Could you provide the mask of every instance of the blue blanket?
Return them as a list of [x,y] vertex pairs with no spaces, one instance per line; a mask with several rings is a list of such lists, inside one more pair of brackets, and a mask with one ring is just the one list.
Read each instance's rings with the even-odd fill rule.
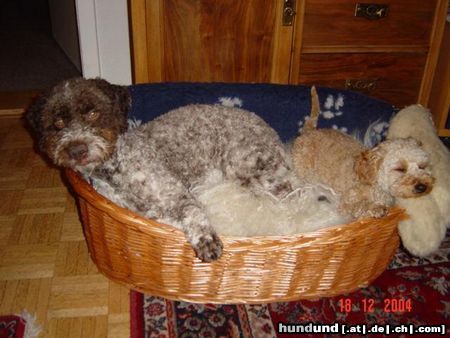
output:
[[[146,122],[170,110],[184,105],[196,103],[215,104],[222,104],[239,107],[256,113],[277,131],[285,143],[296,137],[311,109],[310,87],[293,85],[257,84],[190,83],[158,83],[154,84],[133,85],[129,88],[132,98],[132,108],[130,112],[130,118]],[[321,87],[317,88],[321,106],[321,116],[319,120],[319,128],[335,128],[351,134],[355,134],[370,144],[376,144],[384,137],[390,119],[396,110],[391,104],[354,92]]]

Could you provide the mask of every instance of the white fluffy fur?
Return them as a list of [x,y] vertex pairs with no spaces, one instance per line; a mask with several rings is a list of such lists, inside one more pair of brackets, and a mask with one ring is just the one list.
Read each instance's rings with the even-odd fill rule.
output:
[[[207,215],[213,226],[220,235],[245,237],[250,236],[281,235],[287,235],[311,231],[334,225],[345,223],[349,220],[338,214],[336,207],[336,197],[332,191],[322,186],[304,185],[282,201],[278,201],[274,197],[269,195],[257,197],[236,182],[225,180],[220,171],[212,171],[204,181],[197,185],[193,192],[205,207]],[[329,201],[318,201],[318,196],[325,196]]]
[[419,198],[407,199],[397,198],[397,203],[406,210],[410,218],[399,223],[399,231],[403,244],[408,251],[414,255],[423,257],[429,255],[437,249],[445,236],[447,227],[450,226],[450,153],[438,137],[429,111],[420,105],[413,105],[403,109],[392,119],[387,138],[412,137],[422,142],[424,148],[430,155],[432,173],[435,178],[434,187],[430,194]]

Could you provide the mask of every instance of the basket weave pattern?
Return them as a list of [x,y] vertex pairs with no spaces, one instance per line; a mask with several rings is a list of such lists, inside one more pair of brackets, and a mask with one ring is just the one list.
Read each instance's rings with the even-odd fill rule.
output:
[[367,285],[384,271],[399,245],[397,224],[405,216],[402,210],[394,209],[383,219],[364,219],[353,223],[298,235],[242,238],[234,237],[222,237],[224,252],[220,259],[211,263],[204,263],[195,257],[193,250],[181,231],[167,225],[143,218],[114,204],[100,195],[76,172],[67,169],[66,174],[77,195],[84,231],[91,257],[101,272],[111,279],[138,291],[175,300],[206,303],[257,303],[303,299],[310,299],[341,294]]

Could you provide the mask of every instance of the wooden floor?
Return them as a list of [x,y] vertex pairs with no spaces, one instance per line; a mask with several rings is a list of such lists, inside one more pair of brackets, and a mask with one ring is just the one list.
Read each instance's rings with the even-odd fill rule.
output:
[[129,337],[129,290],[109,281],[99,273],[89,257],[74,201],[61,180],[60,172],[56,169],[49,167],[33,149],[32,141],[21,120],[16,118],[0,118],[0,314],[15,314],[25,310],[37,316],[37,321],[44,329],[39,337]]

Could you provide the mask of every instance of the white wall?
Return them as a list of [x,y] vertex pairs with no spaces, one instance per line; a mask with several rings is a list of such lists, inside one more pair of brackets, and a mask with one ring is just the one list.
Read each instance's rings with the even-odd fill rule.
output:
[[87,78],[95,77],[99,76],[113,83],[127,85],[131,84],[132,80],[131,71],[131,61],[129,37],[128,15],[127,0],[75,0],[77,13],[79,40],[83,76]]
[[50,0],[48,1],[51,20],[53,36],[62,49],[77,69],[81,72],[81,63],[78,39],[77,20],[74,0]]

